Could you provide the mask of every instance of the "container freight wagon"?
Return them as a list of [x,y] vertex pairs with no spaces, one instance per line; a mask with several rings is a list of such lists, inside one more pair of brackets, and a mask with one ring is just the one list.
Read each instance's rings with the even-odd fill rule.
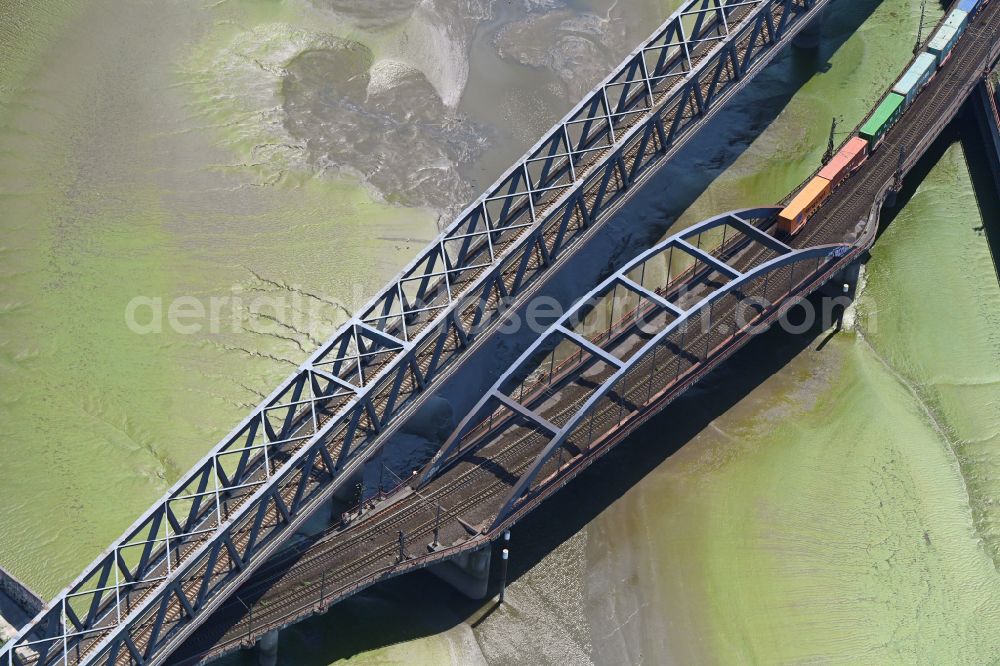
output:
[[831,190],[837,188],[843,180],[857,169],[864,161],[868,154],[868,142],[858,137],[852,137],[841,149],[824,167],[817,175],[829,181]]
[[967,13],[970,18],[986,3],[979,0],[959,0],[956,6],[957,9]]
[[910,67],[893,88],[892,91],[904,97],[905,101],[904,108],[908,108],[913,102],[917,95],[930,80],[937,71],[937,59],[934,55],[925,52],[918,56]]
[[930,41],[927,47],[927,52],[937,56],[939,66],[944,64],[948,59],[956,42],[964,31],[968,21],[968,13],[956,8],[949,15]]
[[812,214],[826,199],[830,193],[830,181],[817,175],[803,188],[781,212],[778,218],[778,230],[787,235],[793,235],[801,229]]
[[950,56],[954,46],[965,30],[972,15],[987,4],[990,0],[960,0],[931,39],[925,52],[917,56],[906,71],[860,129],[822,169],[801,189],[778,215],[777,226],[780,233],[791,236],[799,232],[809,219],[839,185],[856,170],[878,146],[888,132]]
[[859,136],[866,140],[869,146],[869,152],[873,152],[886,133],[893,125],[903,112],[906,98],[896,93],[889,93],[870,118],[862,127],[859,132]]

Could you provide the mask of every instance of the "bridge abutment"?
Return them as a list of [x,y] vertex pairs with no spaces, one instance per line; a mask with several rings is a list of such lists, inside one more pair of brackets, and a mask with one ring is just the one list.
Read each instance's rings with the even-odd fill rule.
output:
[[430,572],[470,599],[477,600],[487,597],[492,555],[491,545],[486,545],[481,549],[461,554],[450,560],[427,567]]

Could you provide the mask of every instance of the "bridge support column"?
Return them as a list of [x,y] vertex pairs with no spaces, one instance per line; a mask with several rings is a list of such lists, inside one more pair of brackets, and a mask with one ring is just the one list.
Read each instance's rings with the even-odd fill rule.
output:
[[428,567],[429,571],[470,599],[477,600],[483,599],[487,596],[491,562],[492,547],[486,544],[482,549],[461,554],[450,560]]
[[977,121],[989,161],[994,183],[998,196],[1000,196],[1000,119],[996,111],[996,102],[992,86],[985,80],[976,87],[970,97],[970,101]]
[[440,443],[444,441],[454,428],[454,411],[452,405],[447,399],[437,396],[432,396],[420,407],[412,417],[407,420],[402,431],[422,437],[432,442]]
[[820,11],[807,25],[805,25],[792,41],[792,45],[798,49],[809,50],[818,48],[821,40],[821,34],[824,12]]
[[259,666],[277,666],[278,642],[279,633],[277,629],[264,634],[259,640],[257,648],[258,650],[258,662]]
[[845,267],[834,276],[821,288],[820,292],[825,296],[833,298],[845,298],[849,301],[853,300],[855,295],[860,274],[862,262],[859,260]]

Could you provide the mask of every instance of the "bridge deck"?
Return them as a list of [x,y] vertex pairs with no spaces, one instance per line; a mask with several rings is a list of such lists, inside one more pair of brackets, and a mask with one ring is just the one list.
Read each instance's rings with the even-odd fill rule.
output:
[[463,353],[477,342],[472,329],[495,330],[502,311],[500,297],[524,297],[546,272],[582,244],[670,156],[771,58],[772,54],[829,0],[689,0],[640,48],[419,257],[356,318],[352,320],[200,462],[0,652],[10,664],[150,661],[161,658],[264,562],[330,494],[364,464],[419,401],[419,394],[459,365]]
[[[175,661],[197,661],[250,643],[263,632],[292,623],[376,581],[477,546],[496,535],[499,528],[483,533],[494,521],[514,483],[535,458],[544,437],[535,429],[521,427],[492,432],[467,454],[445,468],[416,493],[406,489],[368,512],[346,529],[327,532],[272,559],[175,654]],[[900,164],[900,148],[904,156],[902,171],[908,171],[954,115],[987,66],[996,61],[1000,47],[1000,2],[992,2],[976,17],[949,60],[862,169],[836,191],[791,245],[798,248],[845,242],[853,244],[852,257],[870,246],[875,232],[861,221],[871,220]],[[730,353],[730,335],[715,326],[706,332],[697,332],[683,348],[712,350],[700,364],[678,358],[650,362],[664,386],[663,398],[636,413],[637,418],[621,424],[620,404],[610,403],[594,411],[594,433],[606,433],[598,447],[596,438],[583,447],[568,441],[563,456],[548,465],[537,491],[519,504],[513,520],[535,506],[550,492],[623,437]],[[599,382],[608,369],[584,371],[564,363],[558,370],[574,377],[532,397],[517,397],[553,423],[566,418],[589,392],[580,379]],[[741,271],[759,265],[774,253],[756,243],[735,250],[715,248],[714,254]],[[649,335],[626,325],[603,339],[594,338],[598,346],[615,345],[616,353],[636,347]],[[704,273],[686,278],[698,289],[711,289],[720,276]],[[455,545],[433,554],[429,548],[441,506],[439,543]],[[774,274],[774,284],[795,283],[793,266]],[[719,306],[712,321],[733,322],[734,310]],[[407,559],[400,563],[398,531],[405,532]],[[747,295],[760,294],[761,285],[752,285]],[[814,283],[802,285],[802,292],[815,287],[822,275]],[[666,295],[677,285],[660,290]]]

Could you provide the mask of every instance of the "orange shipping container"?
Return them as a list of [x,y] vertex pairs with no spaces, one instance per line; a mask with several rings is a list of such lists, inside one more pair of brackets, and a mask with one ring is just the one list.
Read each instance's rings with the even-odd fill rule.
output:
[[867,142],[859,137],[854,137],[844,145],[844,146],[818,174],[829,181],[833,189],[863,162],[867,155]]
[[789,235],[797,233],[804,225],[812,213],[823,203],[830,193],[830,183],[827,179],[817,176],[808,183],[779,214],[778,225],[779,230]]

